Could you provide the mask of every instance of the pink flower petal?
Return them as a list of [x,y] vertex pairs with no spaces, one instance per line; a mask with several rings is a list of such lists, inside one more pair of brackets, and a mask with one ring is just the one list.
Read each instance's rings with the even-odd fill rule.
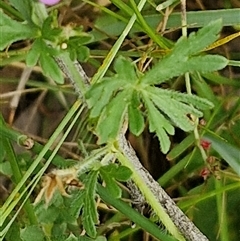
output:
[[58,3],[59,2],[61,1],[59,0],[41,0],[39,1],[47,5],[53,5]]

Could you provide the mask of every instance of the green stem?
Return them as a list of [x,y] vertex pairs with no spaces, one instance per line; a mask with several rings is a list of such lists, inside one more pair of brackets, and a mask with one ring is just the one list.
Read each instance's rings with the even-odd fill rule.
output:
[[154,195],[146,184],[142,177],[138,174],[133,165],[120,151],[116,151],[116,155],[121,164],[128,167],[132,172],[132,179],[137,186],[138,187],[145,198],[147,203],[148,203],[156,214],[161,220],[163,224],[167,229],[177,240],[181,240],[181,241],[185,240],[183,236],[181,235],[171,219],[165,211]]

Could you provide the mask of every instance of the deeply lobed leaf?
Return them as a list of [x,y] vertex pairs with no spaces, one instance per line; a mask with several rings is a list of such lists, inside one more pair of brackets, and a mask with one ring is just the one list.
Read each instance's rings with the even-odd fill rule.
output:
[[182,75],[187,72],[193,72],[197,71],[203,73],[215,71],[224,68],[228,64],[228,60],[222,56],[212,55],[198,56],[194,56],[217,39],[217,35],[220,30],[221,26],[221,21],[214,21],[209,24],[200,30],[199,30],[197,34],[194,33],[190,34],[189,38],[185,38],[183,37],[178,40],[170,54],[169,54],[158,63],[149,71],[146,74],[142,79],[142,83],[153,84],[159,84],[172,78]]
[[228,60],[222,56],[212,55],[196,55],[210,44],[216,40],[221,27],[221,21],[215,21],[206,26],[202,29],[195,33],[190,34],[189,38],[181,38],[175,45],[171,53],[166,56],[141,78],[137,74],[134,65],[122,57],[117,60],[114,67],[117,73],[114,77],[105,78],[102,82],[91,87],[86,96],[91,112],[90,116],[98,119],[96,131],[99,137],[99,143],[101,144],[115,138],[119,132],[124,119],[125,113],[128,113],[129,124],[129,128],[132,133],[136,135],[140,135],[145,127],[143,111],[146,109],[147,113],[146,117],[149,121],[149,128],[151,132],[156,132],[161,144],[161,150],[165,153],[170,149],[170,141],[167,134],[174,135],[174,125],[185,131],[190,131],[194,129],[194,124],[191,118],[191,114],[199,118],[203,115],[201,110],[205,110],[213,107],[213,104],[207,100],[193,95],[189,95],[169,90],[157,88],[151,85],[161,83],[173,77],[179,76],[187,72],[198,72],[202,73],[214,71],[224,68],[228,64]]

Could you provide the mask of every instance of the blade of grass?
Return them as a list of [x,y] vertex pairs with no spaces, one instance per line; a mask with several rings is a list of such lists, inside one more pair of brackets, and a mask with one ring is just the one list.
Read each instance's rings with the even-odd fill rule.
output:
[[[222,19],[222,26],[232,26],[240,23],[239,7],[234,9],[220,9],[216,10],[196,11],[190,11],[186,13],[188,24],[187,28],[197,28],[202,27],[206,25],[213,20]],[[166,29],[171,29],[181,28],[181,13],[172,13],[169,17],[166,25]],[[149,15],[143,15],[144,19],[151,29],[156,29],[159,24],[163,18],[160,14],[153,14]],[[98,26],[101,30],[111,36],[111,31],[112,27],[111,26],[111,21],[107,27],[99,25]],[[94,30],[90,32],[97,38],[91,40],[94,42],[102,40],[108,37],[101,35],[101,37],[96,37],[100,35],[96,32],[98,31]],[[119,22],[117,27],[114,22],[114,29],[123,29],[127,24],[123,22]],[[131,32],[135,33],[142,31],[142,30],[134,26]],[[118,35],[121,34],[120,30]]]
[[[71,122],[61,139],[58,142],[51,155],[48,159],[47,161],[41,169],[34,177],[24,190],[21,192],[17,199],[12,202],[10,206],[14,208],[14,207],[20,200],[27,191],[27,195],[20,206],[15,214],[11,219],[11,220],[4,229],[1,233],[1,237],[4,237],[5,235],[16,218],[21,209],[24,204],[28,199],[32,192],[51,162],[54,157],[64,141],[72,129],[74,124],[78,120],[80,115],[84,109],[84,105],[82,107]],[[66,124],[66,119],[70,120],[70,119],[78,109],[76,105],[79,105],[80,103],[81,102],[77,101],[70,110],[70,114],[68,113],[63,120],[64,124]],[[38,159],[41,154],[37,157],[35,161]],[[42,151],[43,152],[45,151],[44,150],[46,146],[45,146]],[[63,123],[61,122],[59,126]]]
[[73,115],[78,109],[80,105],[80,101],[77,101],[72,107],[64,118],[50,138],[38,156],[33,162],[32,164],[26,172],[19,183],[18,184],[14,189],[6,201],[3,205],[0,210],[2,215],[0,222],[0,227],[4,223],[7,217],[11,212],[17,203],[17,202],[13,201],[16,200],[16,196],[18,196],[18,193],[23,186],[26,182],[37,166],[38,166],[42,159],[55,141],[72,117]]
[[[128,19],[124,17],[119,14],[118,14],[103,6],[95,3],[88,0],[84,0],[82,1],[88,3],[88,4],[93,6],[97,8],[111,16],[115,18],[116,19],[121,20],[119,21],[126,22],[127,24],[128,20]],[[132,15],[131,13],[130,17]]]
[[[9,139],[6,138],[2,136],[0,137],[1,147],[5,150],[6,154],[6,162],[7,160],[10,164],[12,170],[13,176],[13,180],[16,186],[21,180],[22,176],[22,174],[19,168],[17,159],[15,153],[9,140]],[[26,202],[26,203],[24,206],[25,212],[27,213],[29,220],[31,224],[35,224],[37,223],[37,219],[35,215],[34,211],[30,203],[30,202],[29,198]],[[0,116],[2,124],[3,124],[3,121],[2,116]],[[25,185],[21,188],[24,189]]]
[[186,138],[185,138],[177,145],[167,154],[167,159],[170,161],[181,155],[182,153],[192,145],[194,144],[195,139],[193,134],[188,135]]
[[[164,187],[166,187],[167,184],[179,173],[191,164],[192,161],[196,160],[198,160],[198,162],[195,161],[193,164],[194,166],[193,168],[195,169],[199,167],[200,163],[199,162],[200,159],[201,161],[201,156],[199,152],[196,147],[195,147],[192,152],[187,155],[184,157],[172,167],[157,180],[160,185]],[[190,169],[190,167],[188,168]],[[188,171],[190,172],[190,170]],[[203,165],[203,162],[202,163]]]
[[[228,223],[228,219],[226,211],[226,192],[224,192],[216,194],[216,201],[218,213],[217,212],[219,224],[219,236],[221,241],[229,241]],[[215,179],[215,188],[216,190],[220,189],[226,185],[223,182],[223,180],[219,180]]]
[[218,194],[220,194],[224,192],[231,191],[235,189],[240,188],[240,183],[238,180],[237,182],[226,185],[220,188],[206,193],[202,193],[198,195],[191,198],[191,199],[178,202],[178,206],[183,210],[185,210],[192,206],[196,205],[196,204],[205,200],[209,198],[213,198],[214,197]]
[[137,18],[143,29],[152,40],[156,43],[162,48],[165,49],[169,49],[171,46],[169,41],[168,41],[164,38],[160,36],[156,35],[152,29],[147,23],[138,9],[136,4],[134,0],[130,0],[130,3],[137,17]]
[[15,17],[19,20],[24,20],[24,19],[20,13],[15,9],[8,4],[3,1],[1,1],[0,4],[0,8],[4,10],[9,14]]
[[205,73],[207,74],[202,74],[202,77],[206,78],[206,79],[215,84],[221,85],[220,84],[232,86],[240,87],[240,80],[238,79],[230,79],[226,77],[224,77],[218,74],[214,73]]
[[[84,109],[84,106],[82,106],[82,107],[78,112],[74,118],[71,122],[64,134],[54,149],[51,155],[46,162],[39,172],[35,175],[31,181],[27,186],[20,194],[17,199],[13,203],[17,204],[23,196],[27,191],[27,195],[20,206],[17,211],[11,219],[11,220],[4,229],[5,230],[1,231],[0,237],[4,237],[4,236],[8,231],[10,227],[16,218],[17,216],[24,204],[30,196],[34,189],[37,184],[40,180],[42,176],[46,170],[53,159],[57,152],[60,148],[63,142],[66,138],[72,129],[74,124],[78,120],[80,115]],[[75,111],[77,110],[72,109]]]
[[[129,21],[127,25],[122,33],[109,52],[100,68],[99,68],[97,72],[93,77],[91,82],[94,83],[98,82],[104,75],[108,69],[113,60],[122,44],[127,35],[131,29],[133,25],[136,20],[136,15],[134,14]],[[141,10],[145,4],[146,2],[146,0],[141,0],[138,6],[138,9]]]
[[214,135],[210,133],[206,133],[204,136],[205,139],[211,142],[211,146],[233,169],[240,177],[240,148],[239,148],[236,146],[234,146],[224,140],[220,137],[216,135]]
[[138,212],[133,209],[127,204],[119,199],[113,199],[111,195],[109,194],[107,190],[100,185],[97,186],[97,191],[104,202],[111,205],[121,212],[131,220],[135,223],[139,225],[141,227],[146,231],[150,233],[154,237],[164,241],[172,241],[176,240],[176,239],[168,235],[167,235],[153,223]]

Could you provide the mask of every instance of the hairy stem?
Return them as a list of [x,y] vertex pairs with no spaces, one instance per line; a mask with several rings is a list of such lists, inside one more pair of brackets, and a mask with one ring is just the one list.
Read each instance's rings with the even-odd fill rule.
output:
[[[119,151],[118,156],[121,161],[132,170],[133,174],[133,179],[135,183],[140,190],[143,196],[147,203],[152,204],[152,208],[159,216],[164,223],[165,226],[170,229],[169,232],[173,234],[176,239],[181,240],[186,240],[182,237],[184,236],[190,241],[208,241],[207,237],[200,232],[199,230],[177,206],[174,202],[163,189],[152,177],[148,172],[141,164],[133,149],[126,139],[123,131],[119,135],[118,139]],[[63,59],[59,58],[57,61],[60,67],[67,77],[72,78],[72,74],[69,72],[69,68],[65,67],[70,65],[70,62],[66,63]],[[82,89],[75,80],[76,79],[71,79],[71,82],[75,83],[74,88],[78,88],[78,91],[81,91]],[[82,75],[82,71],[78,71],[81,80],[85,79],[86,74]],[[74,66],[76,71],[81,67],[77,67],[78,63],[72,63]],[[176,228],[176,226],[182,234],[181,236]],[[85,86],[90,84],[84,82]],[[78,93],[80,98],[82,95]],[[83,91],[86,90],[84,86]],[[123,126],[123,129],[127,128]]]

